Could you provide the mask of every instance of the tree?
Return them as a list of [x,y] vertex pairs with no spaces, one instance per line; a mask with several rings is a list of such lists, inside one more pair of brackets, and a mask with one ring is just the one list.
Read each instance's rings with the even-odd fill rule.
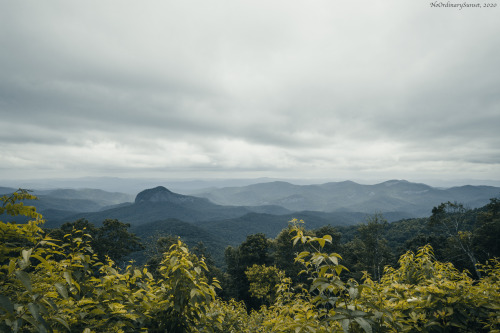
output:
[[248,306],[253,307],[259,306],[261,302],[256,302],[251,296],[249,291],[250,285],[245,272],[247,268],[253,265],[268,265],[272,263],[271,246],[271,241],[266,238],[264,234],[260,233],[257,234],[249,235],[243,243],[236,248],[229,246],[225,251],[225,256],[227,267],[227,272],[230,276],[230,281],[232,292],[231,294],[238,300],[243,300]]
[[264,234],[260,233],[247,236],[246,240],[239,246],[238,250],[240,259],[240,263],[246,267],[256,264],[262,265],[263,264],[269,264],[272,262],[272,258],[270,254],[271,248],[271,244]]
[[473,215],[471,210],[466,208],[461,204],[454,202],[446,202],[432,209],[432,215],[429,220],[429,225],[433,228],[437,229],[440,233],[448,237],[448,243],[450,247],[460,254],[464,255],[469,262],[477,277],[481,279],[481,274],[477,267],[478,261],[474,252],[472,228],[474,224]]
[[383,272],[383,267],[392,262],[392,253],[384,236],[388,223],[381,214],[376,214],[367,218],[367,222],[359,225],[357,229],[358,234],[354,240],[345,245],[346,257],[346,262],[351,264],[355,271],[359,272],[367,270],[375,280],[380,280]]
[[130,224],[121,222],[116,219],[105,219],[102,226],[98,230],[96,240],[94,243],[94,247],[101,259],[105,256],[109,256],[114,262],[120,262],[123,258],[127,257],[130,253],[144,249],[144,247],[139,239],[135,234],[128,232],[127,228],[130,228]]
[[173,244],[165,254],[159,269],[162,279],[158,282],[162,285],[158,292],[159,302],[164,304],[156,309],[155,315],[154,328],[155,331],[176,332],[188,332],[192,331],[191,326],[194,326],[206,313],[216,296],[215,288],[220,288],[217,280],[213,280],[211,284],[203,273],[208,270],[204,260],[191,253],[185,245],[179,239],[176,244]]
[[[273,242],[273,260],[277,268],[284,271],[289,278],[291,278],[294,284],[303,283],[308,282],[304,275],[299,275],[299,273],[303,268],[301,264],[294,261],[296,255],[304,250],[303,244],[297,244],[293,247],[292,240],[292,225],[290,224],[277,235]],[[313,235],[313,232],[308,232],[308,235]]]
[[163,254],[169,251],[170,247],[175,244],[176,244],[179,238],[170,235],[158,237],[155,241],[148,242],[146,249],[147,255],[147,259],[144,264],[155,278],[159,278],[161,275],[159,271],[159,268],[163,259]]
[[433,249],[435,256],[441,260],[448,260],[447,252],[449,252],[447,248],[447,236],[429,232],[427,233],[419,233],[410,239],[406,240],[401,249],[399,249],[399,257],[409,251],[416,252],[418,251],[418,249],[426,245],[430,245]]
[[64,242],[65,235],[70,235],[73,230],[80,230],[90,236],[90,242],[93,249],[96,253],[101,261],[105,261],[107,256],[115,262],[120,263],[129,255],[134,252],[145,249],[140,240],[135,234],[129,232],[130,224],[121,222],[115,219],[105,219],[101,227],[96,227],[91,223],[85,219],[80,219],[74,222],[69,222],[64,224],[58,229],[51,230],[51,236]]
[[477,218],[473,239],[475,252],[484,260],[500,256],[500,201],[499,197],[490,199],[490,203],[485,206],[485,211],[479,212]]
[[36,200],[36,197],[32,195],[26,189],[20,189],[10,195],[5,195],[0,198],[1,205],[0,208],[0,217],[12,219],[18,216],[25,216],[31,219],[26,224],[8,223],[1,222],[0,227],[0,264],[4,264],[11,257],[21,254],[22,248],[32,246],[37,243],[44,233],[40,226],[44,221],[42,215],[37,212],[35,206],[28,206],[24,205],[23,200]]
[[284,272],[274,266],[258,265],[254,264],[253,266],[249,267],[244,271],[250,284],[249,289],[251,296],[260,300],[261,300],[261,305],[265,304],[268,305],[272,304],[275,300],[277,295],[277,290],[276,288],[280,281],[284,276]]

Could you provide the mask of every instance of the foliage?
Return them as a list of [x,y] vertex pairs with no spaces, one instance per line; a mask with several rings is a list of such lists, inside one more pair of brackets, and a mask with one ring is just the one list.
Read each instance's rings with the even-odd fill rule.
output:
[[[366,272],[361,282],[343,277],[347,270],[340,262],[343,258],[332,249],[343,248],[335,243],[341,239],[322,232],[317,234],[306,231],[302,221],[293,220],[287,229],[293,249],[298,250],[294,260],[301,268],[300,275],[308,282],[304,285],[296,284],[283,271],[272,265],[271,243],[262,235],[251,236],[240,247],[227,250],[228,258],[235,261],[229,267],[244,275],[248,294],[260,301],[260,307],[248,307],[242,302],[221,299],[215,292],[220,288],[219,281],[210,277],[202,246],[197,249],[198,257],[180,239],[168,240],[169,246],[161,256],[156,277],[146,268],[129,265],[121,270],[109,257],[102,262],[92,247],[92,235],[74,227],[59,241],[49,237],[41,228],[42,218],[32,207],[23,205],[19,200],[34,199],[27,191],[19,191],[1,198],[0,213],[29,216],[31,220],[27,224],[0,223],[0,331],[13,332],[267,332],[500,332],[500,261],[493,259],[475,266],[482,276],[475,280],[465,271],[460,271],[450,263],[437,261],[430,245],[423,246],[415,252],[409,251],[400,257],[397,267],[386,266],[379,280]],[[482,223],[496,221],[494,204],[485,214]],[[375,230],[367,229],[376,240],[379,225],[375,224]]]
[[105,219],[100,227],[96,227],[91,223],[84,219],[80,219],[74,222],[65,223],[58,229],[51,230],[50,233],[53,238],[63,241],[65,236],[75,230],[81,230],[90,236],[90,244],[100,261],[105,261],[107,256],[116,263],[122,263],[124,258],[133,252],[142,250],[144,247],[141,243],[139,238],[134,234],[129,232],[130,224],[121,222],[115,219]]
[[474,249],[478,256],[484,260],[495,257],[500,257],[500,242],[499,238],[500,232],[500,198],[491,198],[489,204],[486,205],[484,211],[478,213],[475,230],[473,235]]
[[62,244],[44,235],[39,225],[43,220],[31,207],[27,207],[17,200],[31,198],[27,192],[16,192],[10,197],[2,197],[3,204],[1,212],[31,216],[35,219],[24,225],[0,222],[2,260],[0,270],[0,284],[2,292],[0,299],[0,331],[22,332],[27,331],[50,332],[54,331],[97,332],[133,332],[163,329],[171,331],[185,331],[206,312],[207,305],[214,300],[217,282],[210,284],[201,272],[207,269],[203,261],[192,255],[180,241],[166,254],[160,268],[163,278],[156,281],[146,268],[140,269],[129,265],[121,272],[110,258],[104,263],[100,262],[90,246],[90,236],[82,231],[73,229],[71,234],[67,234]]
[[171,246],[177,243],[178,237],[173,236],[170,235],[166,236],[158,237],[154,243],[149,243],[146,249],[148,252],[148,259],[145,265],[151,273],[155,278],[159,278],[161,275],[160,270],[159,272],[160,265],[163,259],[163,254],[169,250]]
[[[31,330],[42,332],[61,331],[84,331],[122,331],[128,327],[138,330],[147,319],[149,313],[142,308],[151,302],[152,295],[139,286],[138,279],[149,280],[147,271],[142,272],[129,266],[124,273],[119,273],[111,260],[104,264],[98,261],[89,244],[89,236],[79,229],[66,236],[67,241],[59,246],[55,240],[43,235],[42,229],[37,225],[42,222],[37,214],[30,214],[37,218],[24,225],[15,225],[15,230],[12,224],[0,222],[2,229],[11,231],[1,235],[8,239],[0,245],[3,253],[15,239],[22,240],[24,248],[16,255],[11,252],[8,260],[3,260],[0,272],[2,292],[0,318],[2,331],[9,330],[15,332]],[[21,214],[34,212],[21,204],[14,200],[27,198],[24,192],[14,194],[11,198],[2,198],[5,208],[9,204]],[[96,269],[101,272],[100,276],[95,276]]]
[[473,269],[477,277],[481,278],[481,274],[477,267],[478,260],[474,250],[472,229],[474,224],[473,220],[474,218],[471,210],[464,207],[462,204],[458,203],[447,202],[441,204],[438,206],[433,208],[432,215],[429,220],[429,225],[438,230],[438,232],[448,238],[448,244],[455,255],[458,254],[462,256],[464,260],[468,262],[469,267]]
[[353,280],[345,282],[340,278],[340,274],[347,268],[338,263],[342,258],[339,254],[321,252],[326,244],[332,242],[332,238],[329,234],[322,237],[305,236],[303,228],[299,225],[304,221],[291,221],[297,223],[291,230],[296,235],[292,238],[294,244],[300,243],[309,245],[313,251],[304,251],[298,254],[295,260],[303,265],[305,269],[300,273],[307,274],[311,283],[309,290],[305,292],[305,298],[309,301],[305,318],[312,317],[316,319],[318,327],[327,331],[337,330],[341,328],[345,331],[358,331],[371,332],[371,318],[374,314],[367,308],[357,301],[364,286]]
[[[367,218],[367,223],[360,224],[357,228],[358,234],[355,239],[344,246],[345,251],[349,256],[349,260],[352,265],[352,268],[359,272],[365,270],[369,271],[372,277],[377,280],[381,278],[384,266],[390,264],[392,260],[392,253],[384,236],[388,223],[380,214],[376,214]],[[359,279],[360,276],[353,275]]]
[[273,303],[276,298],[276,287],[279,282],[284,276],[284,272],[278,269],[274,266],[258,265],[254,264],[253,266],[248,268],[245,272],[246,275],[250,284],[249,287],[249,291],[253,297],[263,300],[263,303],[268,305],[271,303]]
[[203,259],[199,259],[191,253],[179,239],[176,244],[173,244],[165,255],[159,269],[163,277],[158,282],[158,287],[156,290],[157,306],[154,310],[154,329],[159,331],[174,332],[185,332],[190,331],[190,327],[204,316],[209,308],[210,303],[215,299],[215,288],[219,287],[217,280],[210,284],[202,271],[207,271],[207,267]]
[[481,332],[499,330],[498,311],[500,307],[500,290],[498,282],[500,272],[498,260],[483,267],[483,271],[486,277],[477,283],[464,272],[459,272],[452,264],[438,262],[433,256],[432,247],[424,246],[415,253],[409,251],[399,259],[399,269],[387,267],[379,284],[366,276],[365,283],[371,287],[365,289],[361,299],[365,302],[374,304],[384,310],[383,321],[378,322],[379,329],[386,331],[417,332]]
[[229,276],[229,286],[230,291],[227,293],[229,297],[233,297],[239,300],[243,300],[249,308],[258,308],[262,303],[258,300],[251,297],[249,290],[250,285],[245,270],[253,265],[269,265],[272,261],[272,256],[271,252],[272,246],[271,242],[266,238],[264,234],[259,233],[247,237],[246,241],[236,248],[230,247],[226,249],[225,254],[227,265],[227,272]]

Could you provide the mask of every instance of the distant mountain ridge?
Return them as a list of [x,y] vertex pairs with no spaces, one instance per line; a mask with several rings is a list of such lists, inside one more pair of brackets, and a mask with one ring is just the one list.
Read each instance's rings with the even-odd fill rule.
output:
[[[109,192],[99,189],[82,188],[78,189],[60,188],[62,189],[40,190],[29,190],[30,193],[38,197],[41,202],[45,199],[55,201],[55,199],[72,200],[79,200],[91,202],[94,207],[89,210],[97,210],[103,207],[119,204],[132,201],[134,197],[125,193],[115,192]],[[16,191],[17,189],[9,187],[0,187],[0,195],[10,194]],[[78,208],[78,211],[84,211],[89,208]]]
[[[188,222],[231,220],[252,213],[279,215],[287,215],[293,212],[354,213],[369,214],[382,213],[396,217],[425,217],[430,215],[432,208],[443,202],[457,201],[472,209],[489,203],[489,199],[500,195],[500,187],[486,186],[463,186],[444,189],[402,180],[390,180],[374,185],[362,185],[351,181],[333,182],[316,185],[297,185],[282,181],[267,182],[236,187],[214,188],[195,195],[186,195],[173,192],[163,186],[158,186],[141,191],[134,198],[130,195],[93,189],[77,189],[34,190],[40,199],[33,203],[49,222],[58,223],[87,217],[99,223],[106,218],[115,218],[134,224],[143,223],[173,218]],[[12,193],[15,189],[0,187],[0,192]],[[353,214],[345,215],[349,224]],[[336,215],[332,215],[337,220],[340,215]]]
[[351,181],[333,182],[317,185],[295,185],[290,183],[278,181],[239,187],[229,187],[209,190],[195,194],[208,199],[215,203],[223,205],[277,205],[293,211],[309,210],[326,212],[345,211],[370,213],[379,212],[391,212],[395,211],[406,212],[416,217],[428,216],[433,208],[443,202],[452,201],[457,201],[471,208],[479,207],[489,202],[489,199],[500,195],[500,187],[486,186],[462,186],[445,189],[435,188],[425,184],[413,183],[403,180],[390,180],[385,182],[373,185],[362,185]]
[[[32,205],[36,207],[38,212],[42,214],[46,220],[55,222],[63,220],[78,213],[87,212],[95,212],[126,204],[126,202],[132,201],[133,196],[127,194],[116,192],[108,192],[98,189],[91,189],[86,188],[82,189],[66,189],[34,190],[29,192],[37,196],[38,200],[32,201],[25,201],[25,205]],[[8,187],[0,187],[0,195],[8,195],[18,190]],[[13,220],[20,222],[26,220],[20,216]]]
[[99,189],[81,188],[83,189],[60,189],[40,191],[36,190],[32,193],[38,196],[48,196],[56,198],[71,199],[77,199],[88,200],[96,202],[98,205],[102,207],[120,204],[126,202],[131,202],[134,196],[123,193],[117,192],[110,192]]

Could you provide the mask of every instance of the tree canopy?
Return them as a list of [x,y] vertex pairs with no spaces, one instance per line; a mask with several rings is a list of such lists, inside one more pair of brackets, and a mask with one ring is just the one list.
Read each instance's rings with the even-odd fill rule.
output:
[[130,224],[121,222],[116,219],[105,219],[100,227],[96,227],[85,219],[80,219],[74,222],[70,222],[63,224],[60,228],[56,229],[50,230],[51,237],[63,241],[65,236],[70,234],[77,229],[89,236],[91,246],[101,261],[105,261],[107,256],[116,263],[121,263],[123,259],[132,253],[144,249],[143,245],[138,237],[128,231]]

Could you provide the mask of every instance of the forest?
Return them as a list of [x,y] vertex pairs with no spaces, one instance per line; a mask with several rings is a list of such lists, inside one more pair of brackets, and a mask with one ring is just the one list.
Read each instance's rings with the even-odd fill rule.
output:
[[[369,216],[365,222],[351,227],[326,226],[309,231],[306,221],[294,219],[272,240],[261,233],[250,235],[240,245],[227,247],[224,253],[225,266],[218,265],[201,242],[190,248],[176,235],[161,237],[150,244],[143,244],[139,238],[128,231],[129,225],[113,219],[105,220],[99,228],[83,219],[52,229],[44,229],[44,218],[32,207],[22,202],[37,199],[24,189],[1,197],[0,221],[0,332],[364,332],[500,332],[500,208],[500,199],[494,197],[484,208],[468,209],[459,203],[445,202],[434,208],[430,217],[388,223],[380,213]],[[130,260],[130,255],[141,250],[149,256],[143,265]],[[10,222],[19,215],[29,217],[28,223]]]

